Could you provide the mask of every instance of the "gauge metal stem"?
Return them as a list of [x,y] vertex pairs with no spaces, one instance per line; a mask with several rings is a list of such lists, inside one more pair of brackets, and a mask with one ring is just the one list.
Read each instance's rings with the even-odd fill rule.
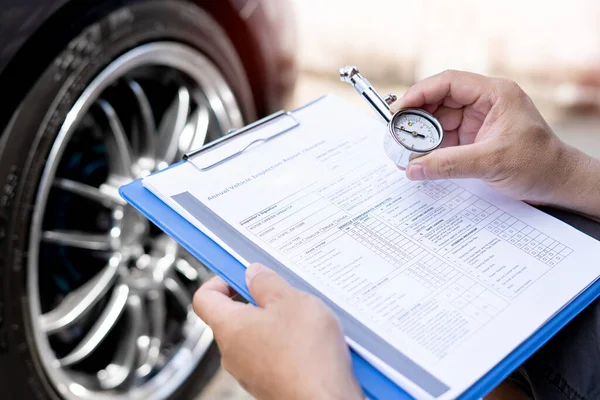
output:
[[391,121],[392,116],[388,102],[394,102],[396,97],[393,95],[388,96],[385,100],[377,93],[368,80],[360,75],[356,66],[341,67],[339,72],[341,81],[352,84],[354,88],[377,113],[388,123]]

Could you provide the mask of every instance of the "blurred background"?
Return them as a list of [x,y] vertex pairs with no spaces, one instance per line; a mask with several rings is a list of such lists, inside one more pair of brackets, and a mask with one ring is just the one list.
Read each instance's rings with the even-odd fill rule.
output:
[[[492,1],[464,0],[372,0],[368,1],[290,0],[294,10],[297,38],[296,51],[299,73],[293,97],[289,101],[288,108],[293,109],[324,94],[331,93],[339,95],[371,112],[369,108],[350,86],[339,81],[338,68],[347,64],[355,64],[383,96],[389,92],[399,94],[418,80],[447,69],[456,69],[509,78],[518,82],[530,95],[544,116],[562,139],[600,158],[600,3],[596,0],[572,0],[568,2],[551,2],[540,0],[514,0]],[[251,399],[225,371],[220,371],[201,399]]]
[[293,0],[298,34],[298,60],[300,72],[292,107],[297,106],[323,93],[336,93],[364,106],[361,99],[346,85],[342,85],[337,78],[337,70],[341,65],[354,64],[382,92],[400,93],[416,81],[447,69],[457,69],[510,78],[518,82],[530,95],[560,136],[567,141],[596,155],[600,154],[600,2],[593,0],[575,0],[567,2],[550,2],[539,0],[514,0],[494,1],[456,0],[451,2],[442,0],[372,0],[368,2],[350,2],[306,0]]

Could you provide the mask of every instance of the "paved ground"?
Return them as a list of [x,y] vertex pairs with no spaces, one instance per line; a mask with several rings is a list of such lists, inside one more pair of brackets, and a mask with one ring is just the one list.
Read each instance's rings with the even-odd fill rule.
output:
[[[567,142],[595,156],[600,158],[600,115],[577,116],[572,113],[557,112],[547,105],[542,111],[560,137]],[[301,76],[295,95],[288,108],[293,109],[307,102],[324,94],[335,94],[341,96],[354,103],[363,106],[368,111],[367,107],[355,93],[349,85],[340,83],[336,77],[325,77]],[[202,394],[196,400],[248,400],[253,398],[245,392],[227,372],[221,370]],[[383,83],[374,83],[379,89],[388,88],[391,92],[401,94],[405,88]]]

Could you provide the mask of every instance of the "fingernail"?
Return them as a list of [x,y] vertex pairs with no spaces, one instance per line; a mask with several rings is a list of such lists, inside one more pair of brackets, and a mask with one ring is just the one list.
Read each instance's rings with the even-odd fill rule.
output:
[[423,165],[419,164],[410,164],[406,172],[407,177],[411,180],[418,181],[427,179],[426,178],[425,173]]
[[392,110],[396,111],[400,109],[401,102],[404,97],[404,94],[400,96],[390,105],[390,110]]
[[263,272],[269,271],[269,269],[261,264],[257,263],[254,263],[249,266],[248,267],[246,271],[246,283],[249,287],[251,280],[259,274]]

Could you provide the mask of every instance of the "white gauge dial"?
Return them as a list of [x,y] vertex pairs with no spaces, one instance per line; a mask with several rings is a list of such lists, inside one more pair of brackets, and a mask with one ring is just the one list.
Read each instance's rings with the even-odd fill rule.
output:
[[395,141],[411,151],[418,152],[428,152],[436,148],[440,145],[442,138],[441,126],[434,117],[420,110],[406,110],[398,112],[394,115],[390,125],[391,134]]

